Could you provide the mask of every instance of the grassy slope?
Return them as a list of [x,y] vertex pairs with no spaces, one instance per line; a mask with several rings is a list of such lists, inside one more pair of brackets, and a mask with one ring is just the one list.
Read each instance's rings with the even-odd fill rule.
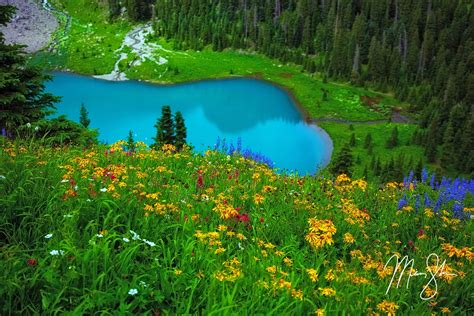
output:
[[[356,121],[373,120],[387,118],[390,105],[405,106],[387,94],[382,94],[340,83],[324,83],[317,74],[312,76],[301,71],[301,67],[296,65],[282,65],[277,61],[261,55],[235,51],[215,52],[211,50],[197,51],[174,51],[172,43],[161,39],[151,39],[164,47],[167,51],[157,51],[160,55],[168,59],[168,63],[160,66],[149,61],[126,71],[129,78],[165,83],[172,83],[209,78],[230,77],[232,73],[237,76],[255,76],[272,81],[290,90],[310,117],[322,117],[339,118]],[[56,5],[73,17],[70,35],[61,45],[59,51],[60,56],[38,54],[33,62],[46,63],[48,59],[52,64],[85,74],[105,74],[111,71],[117,58],[117,51],[126,33],[134,27],[130,23],[123,21],[108,24],[104,7],[91,0],[55,0]],[[349,134],[344,132],[345,127],[337,124],[326,123],[320,125],[327,130],[335,144],[336,152],[348,138]],[[380,111],[375,111],[362,104],[359,99],[360,96],[381,96]],[[391,133],[391,124],[379,124],[375,126],[361,126],[361,130],[374,130],[380,139]],[[392,151],[387,151],[384,146],[377,146],[385,142],[376,142],[375,153],[382,157],[388,156]],[[412,146],[396,150],[407,150],[406,155],[422,156],[420,149]],[[322,88],[329,91],[328,100],[322,102]],[[359,163],[356,167],[356,173],[364,167]],[[404,125],[402,130],[411,130],[414,128]],[[180,71],[176,75],[174,71],[176,67]]]
[[[381,161],[388,161],[393,157],[396,159],[401,152],[405,155],[405,164],[411,159],[415,165],[420,159],[424,159],[423,151],[419,146],[409,145],[412,134],[416,127],[415,125],[403,124],[353,124],[354,131],[350,130],[349,125],[342,125],[337,123],[323,122],[317,124],[325,129],[331,136],[334,141],[334,149],[336,153],[341,149],[343,142],[338,140],[346,140],[350,139],[352,133],[355,133],[356,139],[356,144],[353,149],[353,154],[355,161],[359,156],[360,162],[356,163],[353,172],[355,176],[362,177],[365,165],[370,164],[370,157],[364,147],[364,142],[366,137],[369,132],[372,136],[374,149],[373,152]],[[386,149],[385,145],[391,134],[391,131],[396,125],[399,133],[399,141],[400,145],[392,149]],[[370,167],[367,169],[370,171]]]
[[[434,216],[428,211],[415,211],[409,208],[397,211],[398,200],[405,194],[413,207],[415,195],[427,193],[436,200],[436,193],[420,182],[415,190],[404,189],[399,186],[365,187],[365,182],[346,180],[335,182],[322,178],[299,178],[276,175],[266,168],[241,159],[211,152],[204,157],[187,153],[175,154],[143,150],[131,156],[123,153],[120,146],[112,146],[113,152],[107,152],[105,146],[90,150],[41,148],[29,141],[28,145],[0,143],[0,226],[0,281],[1,313],[57,313],[92,314],[96,313],[133,314],[237,313],[244,311],[248,314],[309,314],[321,309],[329,316],[344,313],[354,315],[388,311],[381,303],[388,301],[397,305],[399,314],[430,315],[447,307],[457,314],[467,313],[472,306],[473,277],[467,257],[449,257],[441,244],[448,243],[459,248],[473,245],[473,220],[458,222],[449,213]],[[428,279],[413,276],[407,289],[404,285],[385,294],[392,273],[382,267],[392,255],[399,253],[414,259],[416,269],[426,273],[425,258],[435,252],[457,276],[448,281],[441,276],[437,277],[438,297],[424,302],[418,296]],[[316,231],[324,225],[334,225],[336,230],[324,239],[333,242],[314,249],[304,236],[309,233],[310,218],[329,221],[315,225]],[[224,218],[227,212],[247,214],[249,221]],[[137,289],[137,295],[128,294],[131,289]],[[450,210],[452,205],[442,205],[442,209]],[[203,179],[201,188],[198,179],[200,173]],[[131,230],[142,236],[137,240]],[[65,252],[55,256],[53,250]]]

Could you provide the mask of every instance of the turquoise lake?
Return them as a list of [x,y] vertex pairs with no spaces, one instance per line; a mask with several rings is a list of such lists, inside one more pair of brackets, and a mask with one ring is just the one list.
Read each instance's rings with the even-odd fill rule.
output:
[[181,111],[185,119],[188,132],[187,141],[198,151],[203,151],[214,146],[218,137],[236,145],[240,136],[243,149],[248,148],[255,152],[259,152],[271,159],[279,170],[296,171],[301,175],[312,174],[329,161],[332,150],[332,143],[327,134],[318,127],[305,122],[293,99],[285,90],[261,80],[245,78],[210,80],[174,85],[158,85],[134,81],[114,82],[66,73],[53,73],[53,81],[46,83],[46,91],[63,97],[57,105],[57,114],[65,114],[70,120],[79,121],[79,112],[81,103],[85,103],[91,122],[91,128],[99,128],[99,141],[110,143],[127,138],[128,132],[132,130],[136,140],[151,144],[156,133],[155,124],[163,105],[170,105],[173,112]]

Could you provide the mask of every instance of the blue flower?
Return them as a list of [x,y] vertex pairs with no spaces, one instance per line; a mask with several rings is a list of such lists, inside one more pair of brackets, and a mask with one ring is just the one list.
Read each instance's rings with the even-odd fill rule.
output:
[[428,175],[428,172],[426,168],[423,168],[422,171],[421,179],[422,183],[425,183],[427,179]]
[[408,205],[408,203],[406,199],[406,195],[404,195],[400,200],[398,204],[398,210],[402,209],[404,206]]

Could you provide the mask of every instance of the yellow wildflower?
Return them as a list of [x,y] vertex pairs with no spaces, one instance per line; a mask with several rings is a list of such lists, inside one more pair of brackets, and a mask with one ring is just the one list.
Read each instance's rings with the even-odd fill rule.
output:
[[258,205],[264,202],[265,198],[261,195],[257,193],[257,194],[254,195],[254,201],[256,205]]
[[337,293],[336,292],[334,289],[330,288],[319,288],[320,291],[323,296],[333,296]]
[[316,270],[309,268],[311,269],[306,269],[306,271],[310,278],[312,282],[317,282],[318,278],[318,274]]
[[276,273],[276,266],[270,266],[265,269],[268,271],[268,272],[273,274]]
[[286,256],[283,260],[286,265],[290,267],[291,267],[293,263],[291,259],[287,257]]
[[221,247],[220,247],[215,250],[215,254],[219,254],[224,252],[227,250],[225,248]]
[[355,241],[355,240],[351,233],[345,233],[344,236],[344,242],[350,244],[354,243]]
[[389,315],[395,315],[396,311],[396,310],[400,307],[393,302],[390,302],[385,300],[378,304],[377,305],[377,309],[382,312],[386,313]]

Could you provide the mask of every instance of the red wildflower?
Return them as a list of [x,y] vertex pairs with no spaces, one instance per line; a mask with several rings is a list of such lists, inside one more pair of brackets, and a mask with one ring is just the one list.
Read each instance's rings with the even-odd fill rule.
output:
[[414,245],[414,243],[411,239],[409,242],[408,240],[408,246],[412,247],[413,249]]
[[260,218],[260,222],[263,223],[264,223],[264,218]]
[[236,207],[235,209],[238,213],[241,209],[240,207]]
[[74,179],[70,179],[69,183],[70,183],[71,186],[75,186],[76,185],[76,181]]
[[420,229],[418,233],[418,237],[420,237],[424,235],[425,233],[426,232],[422,229]]
[[197,181],[197,187],[199,188],[203,188],[204,184],[203,183],[203,178],[201,174],[199,174]]
[[30,266],[36,266],[38,262],[36,259],[32,258],[31,258],[27,260],[27,264]]
[[239,215],[241,214],[237,215],[238,220],[242,222],[250,222],[250,218],[249,218],[248,214],[244,213],[245,214]]

